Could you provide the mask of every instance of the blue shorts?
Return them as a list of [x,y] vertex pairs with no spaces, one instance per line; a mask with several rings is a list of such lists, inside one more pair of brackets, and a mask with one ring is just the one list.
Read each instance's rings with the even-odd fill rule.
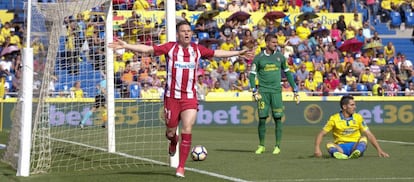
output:
[[348,155],[349,156],[352,152],[352,150],[354,146],[356,143],[357,142],[348,142],[350,143],[346,143],[338,144],[338,146],[342,148],[344,154]]

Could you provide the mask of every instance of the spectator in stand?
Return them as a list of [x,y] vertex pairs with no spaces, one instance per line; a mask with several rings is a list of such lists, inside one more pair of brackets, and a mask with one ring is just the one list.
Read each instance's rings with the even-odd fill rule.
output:
[[216,2],[215,6],[218,11],[219,9],[220,13],[221,11],[225,11],[227,9],[228,1],[226,0],[217,0],[214,2]]
[[342,63],[348,63],[348,62],[352,64],[354,61],[354,59],[352,55],[352,52],[347,52],[345,57],[344,58],[344,62]]
[[372,64],[370,65],[370,69],[371,71],[374,75],[376,79],[379,79],[381,76],[381,67],[377,64],[378,62],[377,60],[379,59],[375,58],[372,60]]
[[74,87],[70,88],[70,94],[71,98],[83,98],[84,96],[83,90],[81,88],[81,81],[76,81],[73,86]]
[[224,68],[222,66],[218,66],[218,68],[217,69],[213,69],[210,74],[211,74],[211,78],[212,78],[214,82],[218,81],[221,77],[222,74],[225,73]]
[[134,75],[131,69],[131,65],[129,61],[128,60],[125,64],[125,70],[122,70],[121,79],[121,94],[122,98],[128,98],[129,96],[129,86],[132,84],[136,83],[136,81],[134,81]]
[[205,99],[207,95],[209,90],[207,84],[203,83],[204,77],[203,75],[199,75],[197,81],[196,85],[197,99],[200,101],[205,101]]
[[371,63],[371,58],[369,57],[367,52],[364,52],[360,58],[361,62],[363,63],[365,67],[368,67]]
[[330,36],[332,37],[333,41],[335,41],[337,43],[342,41],[342,32],[339,28],[338,30],[338,27],[336,22],[331,25]]
[[387,96],[397,96],[399,89],[399,87],[397,81],[394,77],[390,77],[386,83],[387,86],[385,92]]
[[343,35],[345,31],[347,28],[344,15],[340,15],[338,21],[336,22],[337,26],[337,27],[342,33],[342,40],[344,36]]
[[225,92],[225,90],[220,86],[220,82],[218,81],[217,80],[214,84],[214,86],[211,90],[211,92]]
[[301,0],[299,0],[300,2],[300,3],[299,5],[296,1],[298,0],[293,0],[288,2],[290,2],[288,9],[288,13],[291,14],[299,14],[301,10],[301,8],[300,8],[302,3]]
[[363,27],[363,26],[359,18],[359,14],[358,13],[354,13],[354,17],[353,15],[354,18],[349,22],[348,27],[350,27],[356,32],[360,29],[364,28]]
[[386,61],[387,59],[387,62],[394,58],[396,55],[396,51],[394,46],[392,42],[388,42],[386,46],[384,46],[384,57]]
[[378,82],[374,84],[372,90],[372,95],[375,96],[383,96],[383,91],[384,93],[383,86],[384,88],[384,83],[382,79],[378,79],[377,81]]
[[381,68],[383,70],[387,63],[387,61],[384,56],[384,53],[381,52],[377,54],[377,63]]
[[281,88],[282,86],[282,92],[291,92],[289,93],[293,92],[293,89],[290,85],[286,78],[282,78],[281,82],[282,80]]
[[332,45],[329,47],[329,51],[325,52],[324,54],[325,60],[326,62],[330,60],[331,58],[335,63],[336,64],[340,62],[340,57],[338,56],[340,56],[337,50],[334,45]]
[[240,10],[245,12],[249,13],[253,12],[253,9],[249,1],[251,0],[242,0],[242,3],[240,7]]
[[376,42],[382,44],[382,40],[379,36],[379,33],[376,31],[374,31],[374,33],[371,39],[372,42]]
[[133,2],[133,6],[132,10],[134,11],[149,10],[151,6],[150,5],[147,0],[135,0],[134,4]]
[[343,33],[343,40],[347,40],[354,39],[356,35],[356,30],[355,32],[353,28],[348,26],[344,32]]
[[244,91],[248,91],[250,90],[249,81],[245,73],[243,72],[239,74],[239,77],[236,83],[237,86],[239,90]]
[[300,10],[301,10],[302,13],[315,13],[315,10],[311,5],[310,1],[305,1],[304,5],[302,6]]
[[239,77],[239,74],[234,71],[234,69],[233,65],[230,65],[230,66],[227,71],[227,78],[230,82],[231,84],[235,84],[237,81]]
[[368,90],[372,91],[372,88],[375,83],[375,76],[371,71],[369,67],[366,67],[364,72],[360,74],[358,79],[358,83],[364,84],[368,89]]
[[229,4],[227,8],[228,12],[234,13],[235,12],[240,11],[240,6],[241,5],[237,4],[236,0],[232,0],[231,3],[232,4]]
[[346,11],[346,7],[345,0],[331,0],[330,3],[331,3],[330,6],[330,12],[337,13],[345,13]]
[[357,82],[357,80],[353,73],[353,70],[348,70],[348,71],[345,77],[346,85],[351,86],[355,83]]
[[340,82],[338,78],[333,74],[335,73],[330,73],[326,74],[328,75],[324,82],[327,87],[331,93],[332,92],[338,87],[338,86]]
[[315,70],[315,66],[313,62],[310,60],[310,56],[311,55],[307,54],[303,56],[302,63],[303,64],[306,66],[306,70],[309,72],[313,72]]
[[338,85],[333,92],[334,95],[336,96],[340,96],[347,95],[347,91],[344,87],[343,83],[339,82]]
[[309,36],[311,33],[311,31],[309,27],[308,26],[308,21],[306,20],[304,20],[299,27],[296,28],[296,32],[299,38],[303,41],[303,40],[307,40]]
[[318,86],[319,86],[319,82],[318,84],[314,79],[314,73],[312,70],[310,73],[309,71],[308,77],[304,80],[305,86],[304,84],[305,89],[311,92],[315,92],[316,91]]
[[311,48],[307,39],[306,39],[302,41],[301,42],[298,46],[297,49],[297,53],[298,57],[304,58],[307,55],[311,55],[312,53],[312,48]]
[[371,42],[371,38],[373,37],[373,33],[371,32],[375,31],[375,27],[372,26],[368,23],[370,22],[365,21],[363,24],[362,30],[363,28],[363,34],[365,38],[366,42]]
[[235,48],[236,46],[232,40],[231,35],[229,38],[228,36],[225,40],[225,42],[224,42],[220,45],[220,49],[224,50],[229,51],[232,49],[230,48]]
[[235,72],[241,74],[239,73],[246,72],[248,64],[247,66],[247,64],[245,60],[246,59],[240,58],[234,63],[234,70]]
[[361,60],[361,56],[359,53],[355,55],[355,60],[352,65],[352,70],[354,71],[354,75],[357,76],[358,76],[364,71],[365,67],[364,63]]
[[401,54],[400,58],[401,58],[399,62],[397,64],[398,69],[401,71],[412,71],[413,69],[413,65],[411,61],[410,60],[406,60],[406,56],[403,54]]
[[296,79],[297,81],[295,82],[299,82],[304,81],[308,78],[309,74],[310,73],[306,70],[306,66],[305,64],[301,64],[300,67],[301,68],[297,70],[295,76],[296,74]]
[[221,88],[222,88],[226,91],[229,91],[231,87],[232,84],[235,84],[231,82],[228,78],[228,76],[226,72],[225,72],[223,73],[222,73],[220,78],[218,80],[219,83]]
[[366,43],[366,40],[364,35],[363,34],[363,29],[358,29],[356,34],[355,37],[358,41],[365,43]]
[[229,68],[232,67],[232,63],[231,63],[229,58],[224,58],[219,62],[219,66],[223,67],[223,71],[226,72],[228,72]]
[[251,8],[252,6],[253,12],[259,11],[258,10],[260,6],[259,2],[258,1],[260,0],[251,0],[250,2]]
[[209,72],[205,71],[204,74],[203,79],[203,83],[207,86],[208,90],[211,90],[214,86],[214,82],[212,78],[211,77]]
[[409,86],[406,88],[404,94],[405,92],[405,96],[414,96],[414,83],[413,82],[409,82]]

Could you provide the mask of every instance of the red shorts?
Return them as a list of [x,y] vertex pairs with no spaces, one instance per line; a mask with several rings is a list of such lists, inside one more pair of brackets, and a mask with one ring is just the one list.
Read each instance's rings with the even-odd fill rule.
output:
[[173,128],[178,126],[180,119],[180,113],[185,110],[190,109],[194,109],[198,110],[198,103],[197,98],[191,99],[178,99],[167,97],[165,97],[164,102],[164,111],[166,126],[169,128]]

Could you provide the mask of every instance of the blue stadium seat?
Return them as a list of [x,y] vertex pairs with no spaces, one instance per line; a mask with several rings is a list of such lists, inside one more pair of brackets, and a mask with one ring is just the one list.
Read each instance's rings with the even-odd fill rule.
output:
[[132,84],[134,85],[130,85],[130,98],[139,98],[140,94],[140,87],[136,84]]
[[364,84],[358,84],[357,87],[357,91],[363,92],[361,95],[365,96],[369,95],[367,93],[368,89],[366,85]]
[[210,38],[208,33],[206,32],[200,32],[196,35],[198,35],[198,40],[200,41],[201,40]]
[[350,91],[351,89],[351,87],[347,85],[344,85],[344,89],[347,91]]
[[218,44],[211,44],[211,49],[216,50],[218,48]]
[[405,19],[406,26],[412,26],[410,27],[414,26],[414,13],[412,12],[407,12],[405,13],[406,21]]
[[391,15],[391,21],[390,25],[393,27],[396,27],[401,25],[401,21],[402,22],[400,13],[396,11],[392,11],[390,17]]

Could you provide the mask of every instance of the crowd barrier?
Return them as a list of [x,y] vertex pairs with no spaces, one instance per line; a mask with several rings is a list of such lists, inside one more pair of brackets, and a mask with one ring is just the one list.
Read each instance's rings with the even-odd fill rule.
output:
[[[414,96],[396,97],[392,97],[372,96],[368,97],[360,96],[354,96],[357,103],[357,112],[361,114],[365,119],[366,123],[376,125],[414,125],[414,105],[413,107]],[[199,110],[196,125],[205,126],[216,125],[239,126],[244,126],[249,125],[253,126],[257,125],[258,120],[256,108],[256,102],[253,102],[249,92],[250,98],[243,100],[235,98],[224,101],[201,101],[199,105]],[[293,94],[284,94],[283,97],[285,108],[285,116],[282,121],[289,125],[323,125],[330,115],[340,110],[339,104],[340,96],[318,97],[311,97],[301,96],[301,101],[298,105],[293,99]],[[54,98],[49,100],[49,118],[52,126],[62,126],[70,125],[75,126],[78,124],[81,117],[93,104],[94,98],[77,99],[63,98]],[[130,125],[139,126],[140,119],[131,120],[127,118],[148,118],[146,117],[139,117],[141,108],[147,106],[143,103],[136,99],[117,99],[115,104],[116,116],[115,121],[117,125]],[[15,106],[17,99],[8,99],[6,100],[0,100],[0,126],[6,129],[10,129]],[[159,124],[163,124],[162,116],[163,110],[161,103],[154,110],[153,117],[157,117]],[[89,103],[82,107],[69,108],[64,106],[72,102],[82,102]],[[125,102],[136,103],[138,107],[129,107],[123,110],[122,106]],[[273,124],[269,118],[268,123]],[[102,123],[94,123],[98,125]],[[160,100],[155,101],[160,103]]]

